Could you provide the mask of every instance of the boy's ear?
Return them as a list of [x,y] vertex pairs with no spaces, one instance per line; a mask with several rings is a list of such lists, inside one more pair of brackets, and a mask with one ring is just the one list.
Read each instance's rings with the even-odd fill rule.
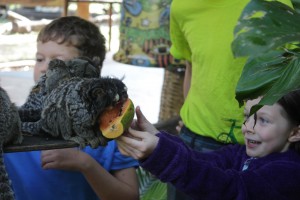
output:
[[300,141],[300,124],[298,127],[294,128],[288,140],[290,141],[288,142],[296,142]]

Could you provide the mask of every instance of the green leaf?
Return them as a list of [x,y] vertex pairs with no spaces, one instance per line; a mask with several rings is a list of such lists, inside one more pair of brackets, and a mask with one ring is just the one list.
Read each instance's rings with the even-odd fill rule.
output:
[[143,168],[139,167],[138,167],[136,171],[138,176],[139,182],[140,188],[139,186],[140,199],[143,200],[166,200],[167,198],[167,184],[162,182],[149,172],[145,171]]
[[[263,97],[258,104],[258,105],[252,108],[250,114],[254,113],[264,105],[271,105],[278,101],[281,97],[287,94],[292,91],[296,90],[300,88],[300,63],[299,54],[297,58],[298,59],[292,59],[286,66],[282,67],[278,66],[278,70],[274,76],[269,79],[274,78],[274,80],[272,84],[267,85],[267,84],[263,86],[267,92],[263,92],[262,91]],[[254,99],[255,98],[262,95],[256,95],[258,96],[254,96]]]
[[240,105],[243,104],[243,100],[252,99],[265,94],[276,80],[280,77],[284,68],[282,64],[287,59],[281,55],[284,53],[281,51],[273,51],[260,57],[249,58],[247,62],[244,67],[242,74],[238,82],[236,89],[236,99],[239,101]]
[[258,106],[251,110],[251,113],[257,110],[264,105],[270,105],[278,101],[284,95],[292,91],[300,88],[300,50],[297,48],[300,41],[300,15],[286,5],[276,1],[252,0],[245,8],[240,17],[238,24],[235,29],[235,38],[232,44],[232,51],[236,57],[243,56],[249,56],[239,80],[236,89],[236,98],[242,106],[244,100],[253,99],[263,95],[263,97]]
[[296,41],[299,42],[300,34],[300,15],[294,10],[288,6],[280,2],[276,1],[251,0],[247,5],[243,11],[240,17],[237,25],[234,31],[235,38],[232,44],[232,48],[233,52],[236,57],[245,56],[256,56],[268,51],[272,49],[276,49],[288,43],[291,43]]
[[244,100],[250,99],[254,99],[260,96],[264,96],[261,101],[263,106],[267,104],[269,105],[275,103],[283,95],[298,88],[299,88],[300,78],[299,80],[300,66],[299,61],[300,55],[297,51],[300,49],[295,49],[292,51],[282,50],[284,51],[274,50],[257,57],[250,57],[245,65],[241,76],[238,82],[236,89],[236,98],[242,106]]
[[298,59],[292,59],[292,61],[286,66],[285,66],[281,76],[280,76],[264,96],[260,102],[259,104],[264,105],[271,105],[276,102],[283,96],[292,91],[296,90],[300,88],[300,63],[299,54],[297,58]]

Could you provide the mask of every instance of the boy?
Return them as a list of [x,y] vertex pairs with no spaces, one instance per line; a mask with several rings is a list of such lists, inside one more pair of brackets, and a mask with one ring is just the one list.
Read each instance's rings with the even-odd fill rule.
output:
[[[74,149],[61,149],[57,150],[10,153],[5,155],[5,165],[12,183],[15,194],[17,200],[39,200],[68,199],[72,200],[86,199],[90,200],[97,199],[138,199],[138,183],[135,168],[138,164],[135,160],[122,156],[118,150],[115,141],[111,141],[106,147],[99,147],[95,149],[88,147],[82,150]],[[66,61],[76,57],[83,56],[88,58],[92,61],[94,65],[99,67],[99,78],[105,54],[105,40],[98,27],[90,22],[74,16],[69,16],[56,19],[42,29],[37,38],[37,43],[36,64],[34,68],[34,80],[37,81],[35,98],[29,100],[20,108],[33,108],[42,106],[42,99],[43,91],[39,91],[39,84],[44,84],[44,80],[39,78],[46,72],[49,62],[53,59],[60,59]]]

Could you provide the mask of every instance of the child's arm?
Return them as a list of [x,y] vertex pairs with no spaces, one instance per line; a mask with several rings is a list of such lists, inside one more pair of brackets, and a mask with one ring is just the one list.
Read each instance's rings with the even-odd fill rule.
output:
[[42,167],[45,169],[58,169],[65,170],[78,171],[82,173],[100,199],[107,199],[111,200],[116,199],[116,200],[123,199],[139,199],[138,186],[138,181],[135,169],[134,167],[114,171],[112,174],[106,170],[94,159],[89,155],[83,152],[78,149],[58,149],[56,150],[51,150],[43,151],[41,159],[42,161]]
[[141,111],[139,105],[136,109],[137,120],[134,121],[129,129],[127,133],[123,134],[123,136],[116,138],[118,145],[119,150],[123,155],[130,156],[138,160],[143,159],[149,156],[157,145],[158,141],[158,136],[154,136],[159,132],[145,117]]
[[[117,138],[117,141],[120,152],[125,155],[130,156],[140,161],[141,166],[156,176],[164,182],[170,182],[186,193],[194,197],[203,197],[203,199],[217,199],[220,197],[230,197],[235,192],[237,192],[238,186],[242,186],[238,174],[238,169],[233,173],[229,172],[237,165],[233,165],[234,160],[240,160],[234,156],[237,154],[230,148],[226,152],[205,154],[194,151],[184,144],[179,137],[162,132],[157,134],[157,130],[153,130],[153,125],[144,117],[139,108],[136,109],[137,121],[129,130],[128,134]],[[230,193],[226,194],[226,188],[228,188]],[[229,180],[235,180],[232,182]],[[242,192],[246,190],[241,190]]]

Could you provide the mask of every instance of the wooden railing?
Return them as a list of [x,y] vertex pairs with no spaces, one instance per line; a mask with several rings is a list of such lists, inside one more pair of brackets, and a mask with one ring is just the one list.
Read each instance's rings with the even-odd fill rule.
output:
[[33,7],[38,6],[64,6],[65,0],[1,0],[0,3],[1,5],[18,4],[22,5],[23,6]]
[[[24,139],[21,145],[10,145],[4,146],[4,151],[5,153],[30,151],[43,150],[53,149],[66,148],[77,147],[78,145],[77,143],[56,138],[47,136],[36,136],[24,135]],[[164,121],[159,122],[153,125],[159,130],[164,130],[170,133],[175,134],[176,134],[176,126],[178,123],[179,117],[175,117]]]

